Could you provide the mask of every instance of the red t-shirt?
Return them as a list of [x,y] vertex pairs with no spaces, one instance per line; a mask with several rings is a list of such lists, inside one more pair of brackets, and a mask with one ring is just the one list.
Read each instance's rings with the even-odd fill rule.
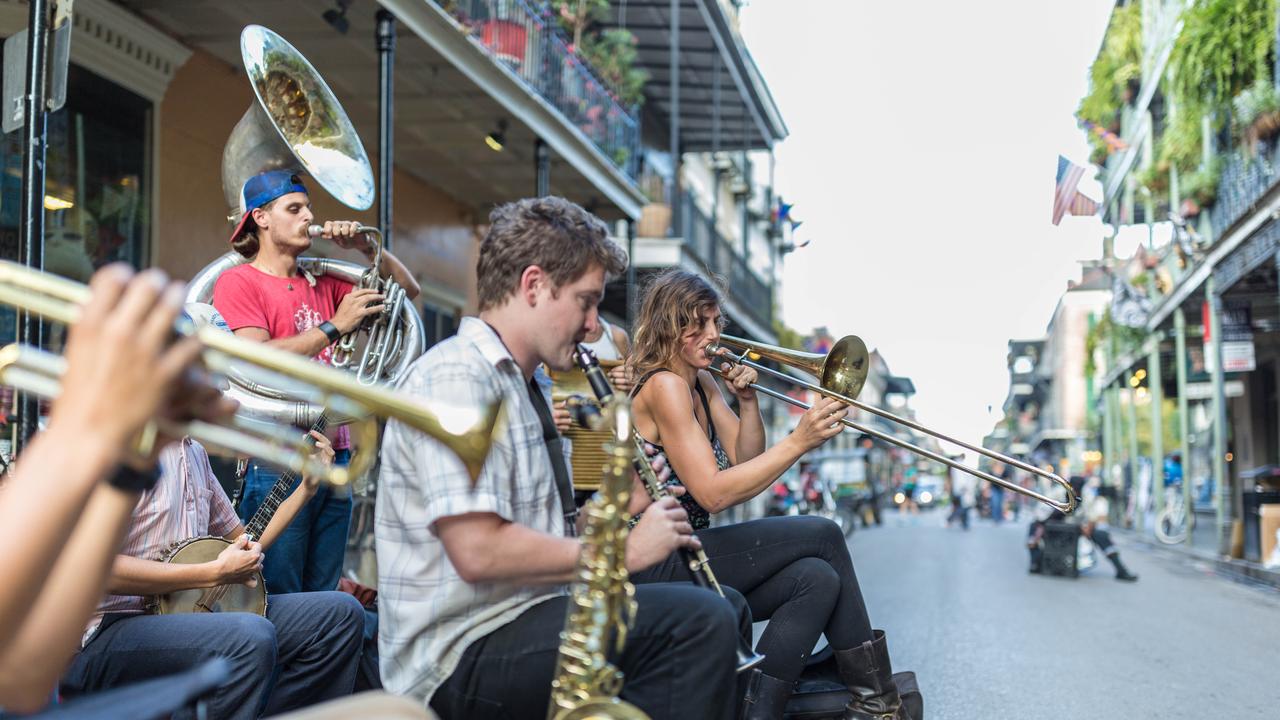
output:
[[[313,287],[304,275],[288,278],[272,276],[246,263],[223,272],[216,281],[213,296],[213,305],[226,321],[232,331],[247,327],[264,328],[272,340],[294,336],[317,326],[333,317],[340,302],[353,288],[352,283],[327,275],[316,276]],[[349,434],[346,427],[341,427],[335,439],[334,448],[349,448]],[[330,364],[333,346],[329,345],[315,356],[316,361]]]

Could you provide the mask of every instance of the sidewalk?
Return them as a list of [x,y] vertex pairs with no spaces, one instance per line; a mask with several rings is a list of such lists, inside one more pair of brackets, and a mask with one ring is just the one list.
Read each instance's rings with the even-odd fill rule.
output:
[[1217,574],[1241,582],[1262,584],[1280,591],[1280,569],[1267,569],[1260,564],[1241,559],[1223,557],[1214,552],[1197,547],[1189,547],[1185,544],[1169,545],[1160,542],[1146,533],[1129,529],[1122,529],[1111,526],[1112,533],[1125,539],[1128,543],[1140,546],[1144,549],[1180,556],[1186,559],[1202,562],[1212,567]]

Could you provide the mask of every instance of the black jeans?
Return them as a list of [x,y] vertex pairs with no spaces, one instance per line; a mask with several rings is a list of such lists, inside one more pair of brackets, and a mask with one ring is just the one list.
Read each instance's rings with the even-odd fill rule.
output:
[[[767,657],[759,667],[766,674],[784,680],[797,680],[819,636],[825,632],[831,647],[842,651],[873,639],[870,621],[843,534],[834,522],[817,516],[782,516],[702,530],[697,532],[718,582],[745,595],[754,619],[770,621],[756,649]],[[676,554],[657,566],[636,575],[635,582],[658,582],[689,579],[689,571]]]
[[[751,632],[751,617],[740,594],[732,592],[729,603],[710,592],[685,583],[665,583],[636,587],[638,610],[620,658],[610,656],[625,676],[620,697],[638,707],[655,720],[666,718],[699,718],[727,720],[734,716],[738,699],[734,663],[739,634]],[[545,717],[550,700],[550,689],[569,600],[561,596],[538,604],[468,648],[454,672],[435,693],[429,704],[444,720],[482,718],[507,719]]]

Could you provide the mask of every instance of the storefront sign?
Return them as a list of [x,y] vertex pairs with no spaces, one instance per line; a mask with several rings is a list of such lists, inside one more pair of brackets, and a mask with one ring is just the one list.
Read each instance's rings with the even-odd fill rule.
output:
[[[1248,301],[1223,302],[1221,317],[1222,342],[1221,347],[1223,367],[1224,372],[1252,372],[1256,367],[1256,361],[1251,318],[1251,307]],[[1206,303],[1204,307],[1205,319],[1205,329],[1206,367],[1212,368],[1214,359],[1209,351],[1211,335]]]
[[1222,355],[1224,372],[1252,372],[1256,366],[1254,345],[1252,341],[1240,342],[1229,341],[1222,344]]
[[[1185,390],[1187,400],[1207,400],[1213,397],[1213,384],[1209,382],[1186,383]],[[1239,380],[1224,381],[1224,394],[1227,398],[1242,397],[1244,393],[1244,382]]]

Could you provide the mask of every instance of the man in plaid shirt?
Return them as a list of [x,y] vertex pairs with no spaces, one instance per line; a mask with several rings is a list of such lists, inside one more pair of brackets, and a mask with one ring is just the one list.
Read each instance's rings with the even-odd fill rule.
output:
[[[495,209],[478,260],[479,317],[464,318],[457,335],[437,345],[417,361],[399,387],[405,394],[472,406],[501,397],[508,419],[474,489],[460,461],[437,441],[393,421],[386,428],[377,501],[376,532],[381,612],[380,649],[382,681],[389,691],[418,697],[445,718],[533,716],[545,713],[568,601],[567,591],[581,547],[566,519],[538,405],[549,406],[549,396],[532,377],[540,363],[561,371],[573,368],[572,351],[596,325],[606,278],[625,269],[625,257],[597,218],[565,199],[550,197],[519,201]],[[621,696],[655,718],[729,718],[734,710],[736,636],[751,622],[743,600],[729,589],[734,604],[690,584],[650,584],[636,588],[639,611],[617,663],[626,676]],[[699,547],[684,510],[670,497],[651,506],[627,539],[626,566],[633,573],[656,564],[680,547]]]

